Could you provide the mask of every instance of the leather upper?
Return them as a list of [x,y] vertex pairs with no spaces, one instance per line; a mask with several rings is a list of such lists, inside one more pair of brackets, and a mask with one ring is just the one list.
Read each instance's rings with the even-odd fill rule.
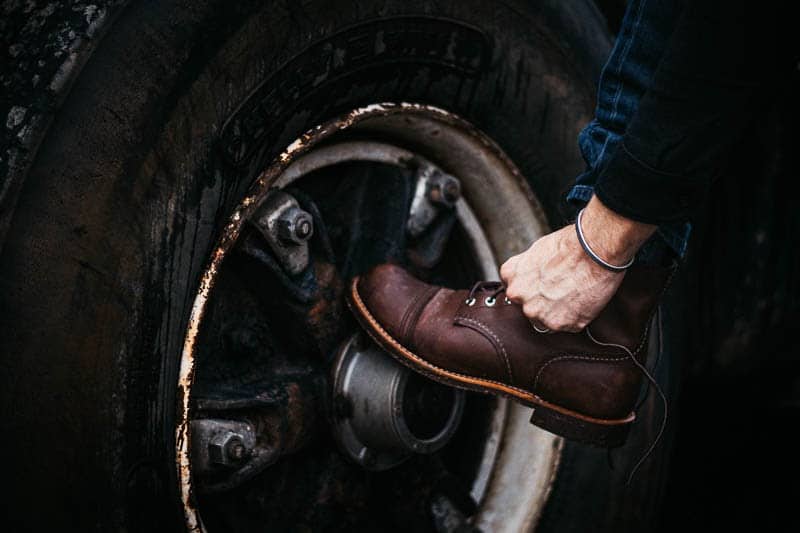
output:
[[448,289],[430,285],[415,278],[399,266],[383,263],[359,278],[357,287],[359,295],[371,314],[394,339],[423,359],[442,369],[488,380],[496,381],[529,391],[547,401],[592,417],[612,419],[629,415],[636,401],[642,379],[641,372],[630,357],[635,357],[643,364],[647,326],[671,271],[666,268],[635,266],[628,271],[617,293],[596,319],[581,333],[540,333],[535,330],[518,305],[508,301],[502,292],[492,301],[490,290],[478,291],[471,306],[467,301],[469,291]]

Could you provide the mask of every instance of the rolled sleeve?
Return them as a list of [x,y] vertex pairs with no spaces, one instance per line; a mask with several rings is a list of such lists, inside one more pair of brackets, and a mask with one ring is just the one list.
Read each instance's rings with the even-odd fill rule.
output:
[[619,214],[636,221],[659,225],[687,220],[708,187],[708,180],[694,178],[658,170],[641,161],[629,152],[623,140],[610,159],[607,166],[599,177],[594,189],[595,195],[608,207]]
[[733,147],[742,139],[745,129],[752,124],[764,89],[774,77],[778,47],[775,39],[777,10],[772,5],[753,10],[743,1],[697,0],[690,3],[682,14],[648,89],[616,149],[597,177],[595,193],[605,205],[624,216],[639,221],[658,225],[688,220],[705,197],[713,180],[723,169]]

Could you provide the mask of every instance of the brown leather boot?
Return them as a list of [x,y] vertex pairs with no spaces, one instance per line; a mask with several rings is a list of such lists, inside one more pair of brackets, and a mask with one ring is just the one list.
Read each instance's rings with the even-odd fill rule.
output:
[[357,319],[374,340],[403,364],[441,383],[470,390],[507,396],[533,408],[532,423],[566,438],[608,447],[622,445],[635,416],[633,411],[642,383],[648,325],[661,295],[674,269],[639,266],[630,269],[616,294],[599,316],[582,333],[539,333],[522,313],[521,307],[507,300],[499,282],[479,282],[469,291],[432,286],[416,279],[397,265],[384,264],[353,280],[348,295],[348,302]]

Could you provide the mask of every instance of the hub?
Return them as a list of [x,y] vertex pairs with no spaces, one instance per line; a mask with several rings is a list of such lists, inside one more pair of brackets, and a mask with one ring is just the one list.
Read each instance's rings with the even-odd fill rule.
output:
[[353,460],[370,470],[384,470],[397,465],[414,453],[429,454],[441,449],[449,440],[457,429],[463,413],[464,401],[463,391],[445,387],[419,376],[400,364],[360,333],[356,333],[345,342],[339,350],[333,370],[334,435],[342,451]]

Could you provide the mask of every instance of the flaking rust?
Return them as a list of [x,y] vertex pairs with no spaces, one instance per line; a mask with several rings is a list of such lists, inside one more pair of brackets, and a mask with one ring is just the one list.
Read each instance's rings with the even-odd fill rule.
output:
[[[187,529],[191,531],[203,531],[202,524],[193,500],[190,455],[189,410],[192,380],[194,368],[195,345],[201,322],[212,286],[225,252],[224,248],[218,247],[215,251],[211,263],[205,272],[201,281],[200,288],[194,301],[184,342],[181,359],[178,388],[181,404],[181,418],[176,429],[176,440],[178,471],[181,487],[181,498],[183,503]],[[229,223],[228,229],[233,229]],[[232,224],[239,222],[235,220]]]
[[176,427],[176,460],[186,527],[190,531],[204,531],[193,493],[193,484],[191,468],[190,431],[189,419],[191,393],[195,363],[196,343],[202,320],[206,310],[210,294],[223,259],[237,239],[243,224],[253,213],[273,182],[288,165],[315,143],[333,133],[346,128],[353,124],[358,117],[368,116],[371,110],[379,109],[383,110],[385,106],[370,106],[346,115],[344,119],[335,120],[328,124],[314,127],[292,143],[278,157],[275,162],[257,178],[251,190],[243,200],[226,225],[216,247],[210,262],[201,279],[198,291],[193,302],[181,356],[178,387],[180,404],[180,419]]

